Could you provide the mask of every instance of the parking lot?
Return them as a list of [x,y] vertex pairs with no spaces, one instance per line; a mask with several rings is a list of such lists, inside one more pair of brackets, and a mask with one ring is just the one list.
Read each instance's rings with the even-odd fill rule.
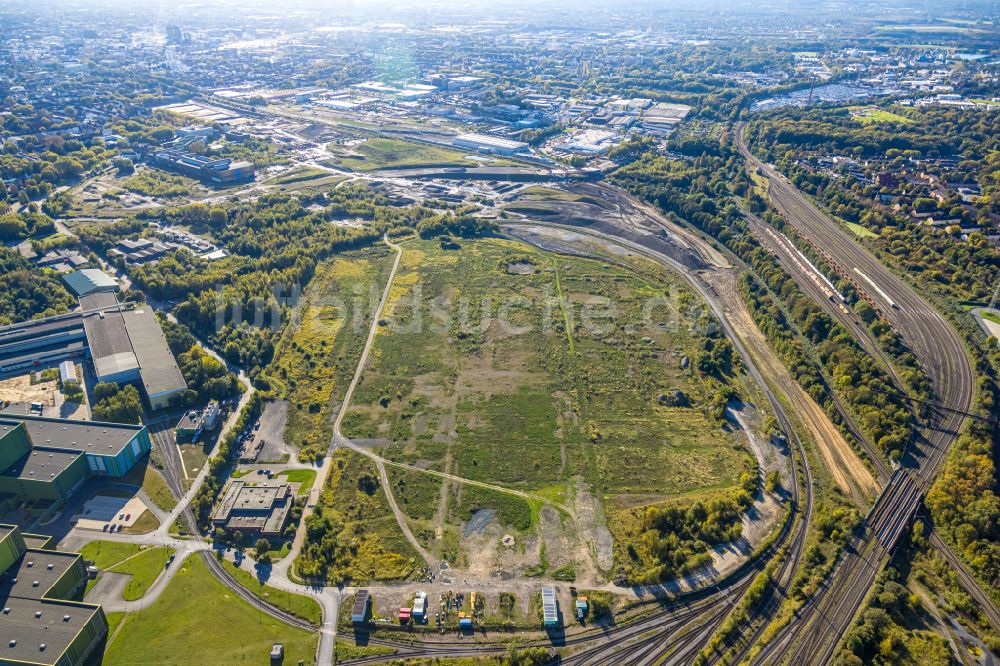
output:
[[256,427],[249,432],[250,441],[263,442],[263,447],[255,460],[259,463],[278,463],[287,461],[293,452],[284,442],[283,436],[287,419],[288,405],[287,401],[277,400],[266,404]]

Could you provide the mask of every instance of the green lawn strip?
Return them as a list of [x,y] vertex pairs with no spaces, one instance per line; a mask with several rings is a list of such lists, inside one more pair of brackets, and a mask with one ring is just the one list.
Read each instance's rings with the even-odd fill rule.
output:
[[236,596],[213,577],[200,557],[194,556],[186,560],[165,591],[153,604],[138,612],[128,614],[122,622],[119,634],[106,650],[103,666],[150,664],[169,666],[199,666],[203,664],[266,664],[272,643],[279,642],[285,646],[285,664],[295,664],[301,659],[308,663],[313,663],[318,634],[287,625],[251,606]]
[[244,570],[235,566],[232,562],[226,560],[223,564],[229,573],[243,586],[252,592],[259,595],[263,600],[277,607],[318,626],[322,623],[322,609],[319,603],[313,598],[279,589],[269,585],[261,585],[255,576]]
[[164,511],[173,511],[177,505],[177,501],[167,484],[162,475],[154,469],[147,467],[145,476],[142,481],[142,488],[157,507]]
[[984,309],[980,310],[980,314],[983,318],[992,322],[1000,324],[1000,313]]
[[113,573],[131,574],[131,578],[123,593],[123,598],[128,601],[140,599],[157,578],[164,570],[169,557],[175,551],[167,547],[149,548],[108,570]]
[[110,612],[105,614],[109,625],[107,642],[110,646],[116,636],[117,630],[123,619],[126,617],[127,613],[121,612]]
[[317,476],[316,470],[308,469],[294,469],[281,472],[277,476],[284,476],[289,483],[300,483],[297,495],[306,495],[310,490]]
[[164,511],[168,512],[174,509],[177,502],[166,483],[163,477],[157,470],[147,463],[137,465],[123,478],[122,482],[141,487],[157,507]]
[[118,573],[132,576],[123,593],[123,598],[129,602],[141,598],[164,569],[167,560],[173,549],[166,547],[157,547],[141,549],[140,545],[107,541],[96,541],[88,544],[81,550],[81,554],[85,559],[94,561],[102,573]]
[[158,528],[160,523],[156,516],[147,508],[130,527],[125,528],[125,533],[140,534],[146,534]]
[[93,561],[95,566],[102,570],[107,570],[140,552],[141,548],[138,544],[97,540],[87,544],[81,549],[80,553],[84,559]]
[[378,645],[358,645],[350,641],[337,638],[335,645],[335,654],[338,661],[383,655],[395,654],[396,650],[389,647]]
[[558,300],[564,323],[570,354],[573,355],[575,351],[572,329],[572,325],[566,307],[566,303],[562,289],[558,265],[555,265],[555,282]]

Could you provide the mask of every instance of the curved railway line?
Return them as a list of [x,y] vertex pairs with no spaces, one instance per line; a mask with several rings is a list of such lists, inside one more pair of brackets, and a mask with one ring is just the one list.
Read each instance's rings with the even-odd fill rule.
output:
[[[799,267],[789,260],[787,251],[778,240],[780,233],[757,216],[749,212],[737,201],[738,206],[758,238],[781,262],[807,295],[811,296],[828,314],[844,325],[862,347],[889,374],[900,391],[905,391],[905,386],[895,367],[885,354],[869,329],[852,313],[830,298],[830,294],[815,280],[806,278],[798,271]],[[961,585],[975,600],[994,628],[1000,632],[1000,611],[962,562],[936,532],[930,534],[931,544],[959,576]],[[835,394],[832,395],[847,425],[875,469],[878,481],[883,484],[889,480],[891,473],[880,451],[866,438],[859,431]]]
[[[771,595],[780,596],[790,583],[803,549],[813,501],[811,475],[807,465],[802,464],[800,485],[800,464],[792,454],[791,513],[775,540],[749,561],[715,585],[686,593],[670,605],[651,611],[637,620],[620,626],[596,627],[566,638],[555,646],[560,649],[571,648],[574,652],[563,657],[560,663],[586,666],[612,663],[627,665],[689,663],[716,630],[756,577],[778,552],[784,548],[785,559],[772,586]],[[805,461],[804,448],[781,403],[774,394],[726,319],[724,311],[713,288],[697,281],[687,269],[659,252],[634,241],[595,231],[546,223],[535,226],[560,228],[613,243],[681,272],[713,308],[755,380],[766,394],[782,428],[794,444],[800,460]],[[394,648],[395,654],[350,660],[350,664],[375,664],[391,659],[438,656],[481,656],[501,654],[508,648],[509,638],[462,648],[452,640],[411,643],[370,635],[368,643]],[[553,647],[552,641],[540,640],[520,644],[525,647]]]
[[[838,563],[825,586],[801,611],[795,621],[784,628],[755,659],[753,663],[828,663],[903,529],[915,511],[923,493],[927,490],[965,418],[953,412],[934,416],[923,423],[901,461],[901,471],[897,471],[877,499],[859,534]],[[821,251],[844,278],[852,279],[851,273],[862,275],[878,288],[872,296],[861,284],[858,291],[870,299],[910,348],[927,374],[941,403],[959,412],[968,411],[973,395],[973,374],[961,340],[950,324],[910,287],[853,240],[776,171],[752,155],[746,145],[740,123],[735,134],[737,146],[750,167],[767,179],[769,197],[788,223]]]

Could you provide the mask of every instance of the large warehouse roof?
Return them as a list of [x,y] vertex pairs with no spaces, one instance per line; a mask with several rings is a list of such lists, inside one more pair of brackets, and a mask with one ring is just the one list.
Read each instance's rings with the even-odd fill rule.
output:
[[144,427],[139,425],[60,419],[37,416],[0,414],[0,434],[7,428],[12,429],[23,422],[27,430],[32,446],[99,455],[107,455],[114,456],[121,452]]
[[43,481],[52,481],[64,471],[84,453],[78,451],[35,449],[4,471],[2,476]]
[[146,310],[134,310],[123,314],[126,329],[138,362],[142,382],[148,396],[154,396],[186,390],[187,386],[182,374],[170,350],[164,334],[154,315]]
[[83,269],[66,274],[63,277],[64,281],[77,296],[83,296],[90,293],[100,291],[116,291],[120,288],[118,284],[114,279],[99,269]]
[[457,135],[454,139],[455,144],[475,144],[514,151],[529,147],[527,143],[493,136],[474,133],[465,133]]
[[0,370],[11,370],[31,366],[34,361],[62,360],[88,348],[99,381],[131,382],[139,380],[154,410],[168,405],[171,395],[187,390],[187,385],[170,349],[162,329],[154,314],[149,309],[120,306],[114,293],[96,292],[79,298],[83,312],[27,322],[0,328]]
[[100,380],[138,371],[139,363],[128,334],[123,317],[120,312],[109,311],[92,313],[84,317],[85,329],[97,376]]
[[[51,598],[67,591],[53,589],[58,585],[65,585],[67,575],[76,577],[69,580],[83,583],[83,570],[79,554],[37,549],[32,544],[47,540],[41,537],[21,533],[17,526],[0,525],[0,539],[18,538],[12,547],[16,560],[5,562],[0,574],[0,596],[3,600],[3,651],[0,659],[3,663],[26,664],[67,664],[66,652],[77,638],[86,630],[102,632],[94,637],[99,638],[106,629],[106,622],[101,618],[98,622],[94,616],[103,613],[98,605]],[[100,626],[92,625],[96,620]]]

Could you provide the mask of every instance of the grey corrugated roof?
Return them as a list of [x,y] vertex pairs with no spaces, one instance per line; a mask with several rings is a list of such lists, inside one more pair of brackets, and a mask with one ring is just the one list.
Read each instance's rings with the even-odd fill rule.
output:
[[139,369],[139,363],[128,334],[122,314],[115,311],[89,314],[84,317],[84,324],[92,358],[98,378],[102,378]]
[[140,370],[141,379],[148,396],[152,397],[166,393],[182,391],[187,389],[187,385],[170,349],[158,321],[152,313],[145,310],[136,310],[124,313],[124,321]]
[[118,290],[120,285],[110,276],[98,269],[83,269],[63,275],[63,279],[66,283],[74,292],[78,297],[96,291]]

